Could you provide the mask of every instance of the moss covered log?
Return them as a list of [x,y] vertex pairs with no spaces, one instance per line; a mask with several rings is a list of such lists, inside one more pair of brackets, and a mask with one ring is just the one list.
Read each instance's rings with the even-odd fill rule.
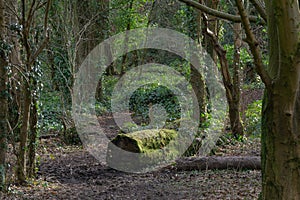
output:
[[175,130],[163,129],[160,130],[156,129],[151,129],[149,130],[145,130],[137,131],[132,133],[124,134],[118,134],[112,141],[112,143],[121,148],[124,150],[129,151],[135,153],[144,153],[148,152],[152,150],[160,149],[164,147],[169,144],[169,142],[177,137],[177,133]]
[[108,146],[107,162],[111,167],[127,171],[136,171],[141,169],[150,167],[157,164],[171,159],[175,159],[179,153],[177,150],[176,138],[178,137],[177,131],[168,129],[150,129],[148,130],[143,130],[125,134],[118,134],[111,142]]

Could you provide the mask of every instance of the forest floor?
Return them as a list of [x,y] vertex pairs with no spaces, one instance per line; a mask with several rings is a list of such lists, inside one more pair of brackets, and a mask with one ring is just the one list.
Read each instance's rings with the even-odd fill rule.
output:
[[[0,194],[0,199],[89,199],[151,199],[155,200],[166,199],[206,199],[210,200],[225,199],[257,199],[261,189],[261,174],[259,170],[214,170],[192,171],[181,171],[176,169],[176,167],[168,167],[157,171],[141,174],[134,174],[117,171],[101,164],[86,151],[79,146],[65,146],[58,137],[49,139],[41,139],[39,147],[39,166],[37,174],[37,179],[29,181],[27,186],[10,185],[8,194]],[[236,142],[217,147],[216,153],[221,156],[228,155],[258,156],[260,153],[260,143],[259,139],[250,139],[245,142]],[[108,117],[99,122],[106,124],[107,131],[112,133],[115,132],[111,119]]]

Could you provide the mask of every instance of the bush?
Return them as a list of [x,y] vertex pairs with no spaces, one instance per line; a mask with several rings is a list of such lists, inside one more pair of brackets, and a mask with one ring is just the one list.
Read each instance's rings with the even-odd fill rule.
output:
[[130,99],[129,108],[130,106],[130,111],[134,112],[136,116],[139,115],[142,117],[143,121],[148,121],[149,119],[149,105],[159,104],[164,107],[167,113],[167,117],[168,121],[172,121],[172,120],[180,118],[181,109],[177,98],[167,87],[158,85],[159,84],[148,84],[136,90],[133,94]]

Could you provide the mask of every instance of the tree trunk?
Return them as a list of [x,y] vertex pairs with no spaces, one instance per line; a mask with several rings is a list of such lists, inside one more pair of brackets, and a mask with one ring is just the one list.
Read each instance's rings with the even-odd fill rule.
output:
[[205,121],[205,117],[202,116],[206,114],[206,92],[206,86],[202,76],[198,71],[198,70],[191,66],[191,75],[190,82],[192,86],[196,96],[197,97],[198,105],[194,105],[196,106],[200,107],[199,108],[200,113],[194,113],[194,115],[197,114],[197,115],[200,114],[200,116],[193,116],[194,119],[200,119],[200,122],[199,127]]
[[[75,4],[75,9],[73,13],[77,19],[77,30],[81,33],[77,39],[78,47],[77,51],[76,60],[77,70],[86,57],[90,52],[90,51],[107,37],[108,27],[108,21],[105,16],[108,16],[109,0],[95,0],[91,1],[83,0],[77,0]],[[94,14],[98,12],[100,14]],[[78,35],[78,33],[75,34]]]
[[[190,82],[197,98],[198,105],[194,105],[199,108],[200,113],[194,113],[193,119],[200,119],[199,127],[206,119],[205,115],[207,111],[206,107],[207,105],[207,97],[206,86],[204,78],[200,72],[194,67],[191,64],[190,69]],[[200,44],[202,35],[201,32],[201,13],[197,12],[192,8],[188,8],[187,13],[187,18],[189,26],[188,27],[188,33],[191,38],[196,41]],[[196,148],[194,153],[197,153],[198,149],[197,151]],[[195,114],[198,115],[200,114],[200,116],[195,116]]]
[[[8,63],[7,62],[6,53],[4,48],[4,51],[1,47],[0,54],[0,103],[1,107],[0,112],[0,189],[1,191],[5,190],[6,168],[6,159],[7,139],[7,123],[8,111],[7,90],[7,70],[6,68]],[[2,45],[4,44],[6,31],[5,28],[5,8],[4,1],[0,0],[0,41]]]
[[[217,63],[217,54],[214,48],[214,44],[213,43],[207,35],[204,35],[204,39],[203,37],[204,42],[204,46],[207,52],[211,57],[214,62]],[[214,17],[215,16],[208,15],[207,17],[209,22],[208,25],[208,27],[217,37],[218,35],[219,30],[218,25],[218,18]],[[219,0],[199,0],[199,3],[203,3],[207,6],[213,9],[218,9]]]
[[226,52],[222,46],[218,43],[218,40],[216,36],[208,29],[204,29],[207,36],[211,36],[210,37],[214,45],[215,50],[219,58],[220,63],[221,67],[221,71],[223,82],[225,88],[227,101],[229,106],[229,116],[232,132],[234,136],[238,138],[239,135],[243,135],[243,127],[240,116],[240,107],[239,103],[240,99],[239,93],[240,93],[239,89],[241,89],[237,86],[234,86],[234,85],[233,81],[229,72],[229,67],[228,62],[226,56]]
[[[9,80],[9,94],[11,99],[9,102],[9,111],[8,115],[10,126],[12,127],[12,131],[8,138],[11,140],[15,140],[19,134],[20,130],[20,121],[21,105],[20,101],[21,97],[21,74],[19,71],[19,66],[21,66],[20,51],[20,44],[19,37],[14,30],[8,29],[7,32],[7,38],[12,47],[11,52],[9,56],[9,62],[12,66],[10,75],[12,76]],[[15,25],[19,23],[17,17],[14,12],[14,10],[17,10],[17,0],[6,0],[7,5],[9,5],[11,9],[7,9],[7,22],[8,26]],[[13,143],[16,141],[12,141]]]
[[[233,77],[230,76],[228,62],[226,58],[226,52],[223,48],[218,42],[217,34],[218,32],[217,22],[217,18],[212,16],[209,18],[204,16],[203,25],[204,23],[204,39],[204,43],[208,52],[211,56],[214,61],[217,61],[216,57],[218,55],[221,66],[221,72],[226,92],[226,96],[229,108],[229,115],[231,130],[233,135],[237,138],[244,135],[243,127],[240,115],[240,92],[239,63],[239,48],[241,44],[240,36],[239,35],[241,30],[240,24],[234,24],[235,29],[235,33],[234,44],[236,52],[235,52],[234,56]],[[209,7],[217,9],[218,5],[218,1],[214,1],[210,2],[207,2]],[[202,0],[199,1],[202,2]],[[213,22],[210,21],[213,20]]]
[[[299,116],[299,109],[300,105],[299,98],[299,93],[295,87],[293,91],[288,89],[284,85],[288,80],[287,81],[275,83],[273,89],[267,89],[265,93],[263,107],[262,130],[262,157],[263,191],[262,189],[263,199],[293,200],[300,199],[300,175],[299,171],[300,163],[300,156],[299,125],[300,121]],[[298,68],[300,68],[298,63]]]
[[[128,54],[126,53],[122,56],[122,57],[120,73],[121,76],[125,74],[126,72],[128,58]],[[128,52],[128,42],[129,38],[128,37],[128,33],[126,32],[125,35],[124,41],[122,43],[124,51],[125,52]],[[128,17],[127,15],[127,21],[126,30],[124,31],[129,31],[131,30],[132,19],[131,18],[131,13]],[[134,0],[130,0],[127,9],[130,12],[132,12]]]
[[28,177],[32,178],[35,177],[35,173],[36,161],[36,156],[37,138],[37,121],[38,123],[37,101],[36,97],[33,97],[32,102],[30,113],[29,129],[28,146],[28,168],[27,166]]
[[20,137],[19,135],[20,141],[18,156],[17,177],[19,183],[22,184],[26,182],[26,153],[27,141],[29,124],[30,114],[31,97],[31,93],[29,88],[29,84],[27,80],[24,80],[22,94],[22,112],[21,114],[22,118],[22,122],[20,130]]
[[268,15],[268,31],[270,42],[269,74],[273,80],[272,84],[266,86],[266,89],[263,102],[262,121],[262,199],[267,200],[295,200],[300,199],[300,175],[299,171],[300,165],[300,95],[299,87],[300,77],[300,40],[299,35],[300,29],[299,25],[300,21],[300,14],[298,1],[294,1],[280,0],[276,1],[268,0],[266,4]]
[[232,132],[233,134],[236,138],[243,137],[244,133],[244,130],[240,115],[240,98],[241,94],[240,81],[240,50],[242,43],[240,35],[241,33],[241,24],[239,23],[235,23],[234,26],[234,49],[233,76],[232,80],[233,84],[232,91],[232,101],[229,102],[233,105],[229,105],[230,111],[229,111],[231,126]]

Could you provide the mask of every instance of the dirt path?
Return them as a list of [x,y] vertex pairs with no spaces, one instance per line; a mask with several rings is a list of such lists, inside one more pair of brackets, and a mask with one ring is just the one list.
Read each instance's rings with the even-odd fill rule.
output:
[[[122,199],[151,199],[155,200],[168,199],[172,200],[193,199],[223,200],[226,199],[257,199],[261,189],[260,182],[261,176],[259,171],[212,170],[196,171],[179,171],[174,167],[165,168],[154,172],[143,174],[133,174],[121,172],[114,170],[102,165],[87,152],[80,147],[68,146],[64,146],[59,139],[55,138],[40,141],[39,150],[39,167],[37,180],[29,181],[28,187],[11,185],[9,188],[9,193],[5,195],[0,195],[0,199],[32,199],[36,200],[81,199]],[[236,143],[232,145],[220,146],[217,152],[218,155],[259,155],[259,141],[253,140],[246,143]],[[100,122],[106,124],[108,137],[112,137],[117,130],[111,119],[107,118],[103,118]]]
[[160,199],[207,199],[211,200],[218,199],[257,199],[260,191],[260,171],[239,171],[229,170],[213,171],[209,170],[205,171],[177,171],[176,168],[163,169],[159,171],[143,174],[132,174],[116,171],[100,164],[86,151],[77,149],[69,152],[59,152],[52,155],[45,156],[42,161],[38,173],[38,180],[32,183],[27,187],[20,187],[12,186],[10,194],[1,199],[151,199],[155,200]]

